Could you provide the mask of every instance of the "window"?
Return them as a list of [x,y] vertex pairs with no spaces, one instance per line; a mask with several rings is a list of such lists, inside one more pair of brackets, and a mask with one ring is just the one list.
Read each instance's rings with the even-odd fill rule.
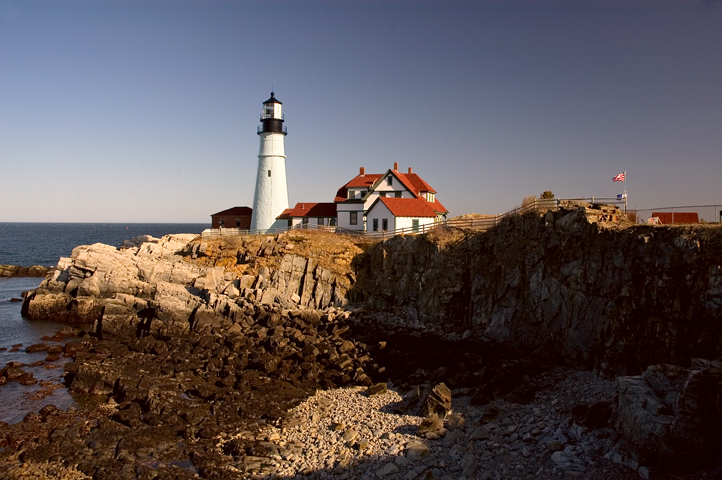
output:
[[387,185],[389,185],[389,186],[393,184],[393,179],[391,175],[387,176]]
[[318,219],[317,217],[317,225],[322,225],[320,226],[324,225],[324,218],[319,217]]
[[240,219],[235,219],[235,224],[236,228],[240,228],[240,223],[241,223]]
[[290,229],[292,226],[292,219],[288,219],[287,221],[287,225]]
[[348,197],[349,199],[353,199],[355,196],[355,192],[350,190],[348,192]]
[[349,220],[350,225],[357,225],[358,223],[358,212],[350,212],[350,222]]
[[332,217],[330,218],[329,219],[329,226],[336,226],[337,224],[337,219],[336,217]]
[[221,218],[220,220],[219,218],[219,226],[221,227],[225,227],[225,219]]
[[414,232],[418,232],[419,230],[419,219],[412,219],[412,231]]
[[383,220],[382,218],[382,229],[383,231],[387,231],[388,229],[388,219],[384,218]]
[[373,219],[373,231],[378,231],[378,219]]
[[303,217],[302,219],[302,223],[303,225],[307,225],[309,222],[309,221],[308,217]]
[[386,192],[382,192],[384,191],[380,192],[379,191],[379,196],[382,197],[386,197]]
[[395,193],[395,198],[402,198],[402,193],[401,191],[397,191],[393,193]]
[[269,177],[271,177],[271,170],[268,170],[267,175]]
[[427,195],[427,200],[430,202],[434,202],[435,200],[435,194],[431,192],[428,192]]

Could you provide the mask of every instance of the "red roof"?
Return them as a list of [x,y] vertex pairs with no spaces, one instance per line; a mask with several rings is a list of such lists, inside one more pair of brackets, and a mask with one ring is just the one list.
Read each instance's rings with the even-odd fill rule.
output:
[[364,188],[362,187],[370,188],[383,174],[366,174],[364,175],[358,175],[342,187],[338,189],[334,202],[342,202],[348,199],[348,188]]
[[346,184],[345,187],[369,187],[380,178],[383,174],[366,174],[364,175],[358,175]]
[[[344,202],[348,200],[348,188],[370,188],[380,181],[387,175],[394,175],[409,192],[417,198],[421,198],[421,195],[427,192],[436,193],[436,191],[416,173],[401,173],[395,170],[390,170],[383,174],[372,174],[358,175],[338,190],[334,202]],[[447,209],[437,200],[430,203],[438,213],[446,213]]]
[[233,207],[229,209],[210,215],[212,216],[248,216],[252,215],[252,209],[244,206],[245,207]]
[[428,192],[436,193],[437,192],[416,173],[410,173],[404,174],[394,171],[394,174],[404,181],[405,184],[410,184],[413,188],[409,189],[415,193]]
[[651,217],[656,217],[660,219],[660,224],[682,224],[699,223],[698,213],[694,212],[654,212]]
[[[379,197],[378,201],[381,201],[395,217],[436,217],[437,214],[431,204],[422,198],[406,198],[384,197]],[[373,204],[372,206],[369,210],[373,209]]]
[[282,214],[277,217],[277,219],[286,219],[294,217],[321,217],[328,218],[337,216],[335,203],[297,203],[293,209],[285,209]]
[[441,213],[443,214],[448,212],[448,210],[436,199],[435,198],[434,202],[428,202],[432,205],[436,212]]

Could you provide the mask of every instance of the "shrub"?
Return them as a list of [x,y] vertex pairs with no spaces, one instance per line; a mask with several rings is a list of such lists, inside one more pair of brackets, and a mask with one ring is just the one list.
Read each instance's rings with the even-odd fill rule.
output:
[[554,199],[555,197],[555,195],[549,190],[542,192],[539,199]]

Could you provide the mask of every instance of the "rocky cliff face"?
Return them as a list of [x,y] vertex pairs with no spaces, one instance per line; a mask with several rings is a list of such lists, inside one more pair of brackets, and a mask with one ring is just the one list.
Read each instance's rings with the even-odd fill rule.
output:
[[628,225],[596,221],[606,216],[604,211],[584,207],[541,215],[531,214],[511,218],[493,230],[484,233],[450,232],[422,237],[395,237],[378,244],[356,262],[358,281],[350,293],[351,298],[364,301],[375,308],[401,310],[413,322],[464,325],[491,340],[533,354],[579,366],[600,367],[612,373],[639,373],[650,364],[661,363],[688,365],[692,356],[716,358],[722,354],[722,230],[718,227],[659,227]]
[[266,238],[257,251],[239,253],[234,249],[232,265],[248,263],[260,256],[275,257],[276,269],[262,266],[251,274],[242,274],[243,270],[225,267],[220,256],[221,265],[197,260],[204,257],[209,246],[199,243],[190,244],[196,235],[169,235],[160,239],[146,238],[120,249],[102,244],[75,247],[70,258],[61,258],[56,269],[37,289],[26,297],[23,307],[23,315],[31,319],[46,319],[69,323],[92,323],[98,321],[98,328],[108,331],[132,327],[157,329],[168,334],[178,330],[186,331],[190,328],[200,332],[207,326],[229,325],[245,315],[249,303],[276,304],[286,308],[308,307],[321,309],[346,304],[345,294],[350,280],[318,265],[318,261],[294,254],[284,236]]

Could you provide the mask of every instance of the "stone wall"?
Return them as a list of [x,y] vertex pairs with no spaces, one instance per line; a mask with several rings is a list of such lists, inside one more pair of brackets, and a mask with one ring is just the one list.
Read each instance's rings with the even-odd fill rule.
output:
[[472,329],[476,334],[528,353],[539,354],[576,366],[599,367],[615,374],[638,373],[649,365],[659,363],[689,364],[691,357],[717,358],[722,352],[722,228],[709,226],[665,227],[596,222],[605,216],[598,209],[581,207],[576,209],[511,217],[489,232],[448,232],[449,239],[420,236],[395,237],[380,243],[356,261],[358,282],[348,295],[373,307],[404,312],[413,323],[449,324]]

